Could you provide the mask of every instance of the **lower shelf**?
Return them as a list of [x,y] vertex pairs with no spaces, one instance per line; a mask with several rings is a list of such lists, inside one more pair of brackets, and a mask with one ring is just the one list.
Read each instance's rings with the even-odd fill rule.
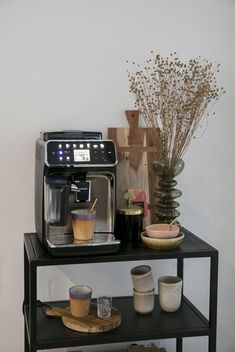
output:
[[[120,310],[122,317],[122,324],[117,328],[108,332],[98,333],[84,333],[71,330],[65,327],[59,317],[46,317],[41,308],[37,308],[37,316],[36,320],[37,332],[37,340],[31,342],[38,349],[45,349],[65,347],[105,344],[121,342],[151,340],[169,338],[189,337],[196,336],[208,336],[210,332],[208,320],[196,309],[186,297],[183,297],[182,303],[180,308],[177,312],[171,313],[164,312],[159,308],[158,295],[155,298],[155,306],[154,311],[147,315],[141,315],[135,312],[133,308],[133,297],[123,297],[113,298],[113,306]],[[58,302],[49,302],[51,305],[64,307],[68,306],[68,301]],[[26,326],[29,322],[29,306],[24,307]]]

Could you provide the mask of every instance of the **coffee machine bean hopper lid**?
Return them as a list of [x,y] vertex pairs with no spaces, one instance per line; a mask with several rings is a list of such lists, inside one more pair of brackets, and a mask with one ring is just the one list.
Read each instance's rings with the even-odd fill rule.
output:
[[78,139],[83,140],[81,139],[86,139],[88,140],[93,139],[97,140],[98,139],[102,139],[102,133],[100,132],[87,131],[75,130],[64,130],[58,131],[54,130],[56,131],[43,131],[40,133],[40,137],[43,141],[54,140],[69,140]]

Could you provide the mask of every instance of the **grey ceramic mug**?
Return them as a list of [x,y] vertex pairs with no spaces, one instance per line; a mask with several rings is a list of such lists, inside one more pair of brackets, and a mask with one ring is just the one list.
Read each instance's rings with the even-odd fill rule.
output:
[[146,292],[139,292],[134,289],[133,290],[133,303],[135,311],[141,314],[149,314],[154,308],[154,303],[155,291],[154,289],[150,291]]
[[180,277],[174,276],[164,276],[158,278],[158,286],[159,302],[161,309],[167,312],[174,312],[178,310],[181,304],[182,290],[182,280]]
[[147,265],[142,265],[134,267],[131,271],[131,275],[133,283],[134,289],[139,292],[148,292],[153,290],[155,286],[153,277],[151,267]]

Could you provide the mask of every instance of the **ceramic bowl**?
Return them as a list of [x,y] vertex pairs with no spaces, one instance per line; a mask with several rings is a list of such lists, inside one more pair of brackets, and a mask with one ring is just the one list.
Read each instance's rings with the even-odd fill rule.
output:
[[143,242],[148,248],[153,249],[172,249],[176,248],[180,245],[184,238],[184,234],[181,235],[177,237],[168,239],[162,239],[152,238],[148,237],[146,233],[144,231],[141,235],[141,238]]
[[161,239],[163,238],[167,239],[168,238],[174,238],[178,236],[180,228],[176,225],[162,224],[153,224],[146,227],[146,233],[148,237]]

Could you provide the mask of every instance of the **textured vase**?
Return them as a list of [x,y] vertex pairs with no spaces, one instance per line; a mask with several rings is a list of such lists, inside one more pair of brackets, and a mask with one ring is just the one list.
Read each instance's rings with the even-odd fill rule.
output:
[[180,212],[177,208],[181,205],[175,199],[179,198],[182,194],[181,190],[176,189],[177,182],[174,178],[181,173],[184,168],[184,161],[180,158],[171,172],[170,173],[164,162],[160,161],[153,161],[153,169],[155,173],[158,177],[158,186],[155,191],[154,195],[156,199],[156,207],[155,214],[157,223],[169,223],[180,216]]

